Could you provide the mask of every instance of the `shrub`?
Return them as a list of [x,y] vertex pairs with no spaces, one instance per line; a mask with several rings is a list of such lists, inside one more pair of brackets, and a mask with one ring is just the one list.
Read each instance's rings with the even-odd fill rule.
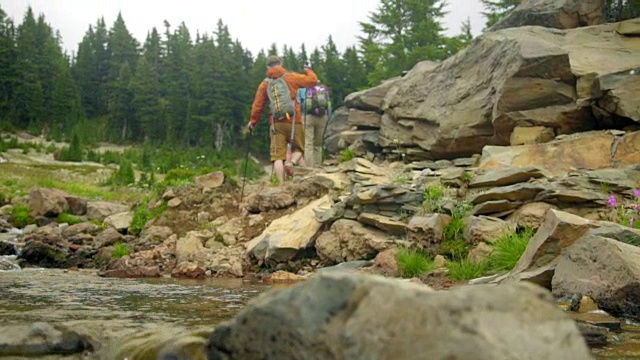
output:
[[511,270],[517,263],[527,247],[529,241],[535,233],[535,229],[531,228],[526,228],[518,232],[514,232],[503,236],[496,241],[492,246],[494,250],[489,259],[491,270]]
[[442,185],[438,184],[429,186],[425,189],[423,197],[422,210],[423,213],[430,213],[439,212],[441,209],[441,200],[444,194],[444,189]]
[[427,273],[435,268],[433,261],[425,254],[416,250],[409,250],[405,248],[401,248],[397,253],[396,258],[398,265],[398,269],[401,277],[406,278],[419,277]]
[[354,158],[355,154],[354,150],[350,148],[345,148],[340,154],[338,161],[342,163],[342,162],[346,162],[351,160]]
[[15,205],[12,211],[11,217],[13,224],[19,228],[22,228],[30,224],[34,224],[35,222],[34,218],[29,214],[32,209],[30,207],[23,205]]
[[113,173],[111,177],[108,181],[109,185],[124,186],[135,183],[135,174],[131,162],[125,159],[123,159],[117,171]]
[[130,251],[128,247],[124,244],[122,242],[118,242],[117,244],[116,242],[114,249],[112,253],[112,258],[114,259],[118,259],[123,257],[124,256],[129,255]]
[[135,207],[133,218],[129,230],[129,232],[136,236],[139,235],[142,230],[147,222],[159,216],[167,209],[167,205],[164,201],[157,206],[151,209],[149,208],[150,198],[146,196],[136,208]]

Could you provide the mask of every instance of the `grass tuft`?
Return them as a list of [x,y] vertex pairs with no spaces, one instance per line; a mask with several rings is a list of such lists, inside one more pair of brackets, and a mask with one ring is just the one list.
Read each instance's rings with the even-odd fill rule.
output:
[[427,273],[435,268],[433,261],[425,254],[416,250],[409,250],[405,248],[401,248],[398,252],[396,258],[398,265],[398,269],[401,277],[408,278],[419,277]]
[[525,228],[523,231],[507,234],[498,239],[492,246],[495,249],[489,258],[491,270],[511,270],[517,263],[524,252],[530,240],[535,233],[535,229],[531,228]]

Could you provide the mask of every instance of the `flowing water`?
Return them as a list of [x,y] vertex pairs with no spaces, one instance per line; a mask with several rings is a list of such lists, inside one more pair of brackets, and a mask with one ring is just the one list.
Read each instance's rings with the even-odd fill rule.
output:
[[[29,324],[40,322],[63,324],[76,331],[89,334],[101,344],[100,349],[89,358],[120,358],[116,354],[134,353],[136,348],[149,341],[163,342],[170,338],[186,337],[201,333],[200,340],[204,341],[216,323],[231,318],[251,299],[267,289],[265,285],[249,283],[239,280],[177,280],[169,278],[151,279],[112,279],[98,277],[93,271],[72,271],[45,269],[24,269],[26,270],[0,272],[0,325],[13,324]],[[125,349],[128,343],[132,349]]]
[[[161,349],[173,346],[181,349],[183,356],[174,358],[204,359],[203,345],[216,324],[232,317],[251,299],[273,286],[247,282],[239,279],[178,280],[170,278],[148,279],[115,279],[98,277],[95,271],[83,270],[77,271],[53,269],[19,269],[15,263],[15,256],[0,256],[0,326],[16,324],[31,324],[45,322],[64,325],[95,340],[95,351],[87,354],[70,356],[47,356],[42,359],[154,359]],[[640,360],[640,325],[627,323],[623,327],[624,332],[615,336],[619,344],[593,350],[597,360]]]

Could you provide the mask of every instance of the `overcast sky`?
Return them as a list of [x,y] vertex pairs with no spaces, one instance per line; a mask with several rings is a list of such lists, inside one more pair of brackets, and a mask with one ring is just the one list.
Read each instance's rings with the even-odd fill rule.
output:
[[[309,50],[324,44],[328,36],[332,35],[340,51],[346,47],[357,43],[359,32],[358,21],[366,21],[369,13],[377,8],[379,0],[332,0],[310,1],[288,0],[101,0],[0,0],[0,6],[19,25],[28,6],[32,7],[36,15],[43,13],[48,23],[62,34],[64,48],[70,52],[75,51],[89,25],[94,24],[99,17],[103,17],[110,29],[120,10],[129,30],[138,41],[144,42],[147,32],[154,27],[163,32],[163,22],[166,18],[173,27],[184,21],[194,38],[197,31],[211,33],[220,17],[228,26],[232,36],[237,39],[254,54],[276,41],[280,49],[285,43],[297,49],[304,42]],[[474,35],[479,35],[486,20],[481,16],[482,7],[478,0],[449,0],[444,26],[448,29],[447,34],[454,35],[459,33],[462,22],[469,16]]]

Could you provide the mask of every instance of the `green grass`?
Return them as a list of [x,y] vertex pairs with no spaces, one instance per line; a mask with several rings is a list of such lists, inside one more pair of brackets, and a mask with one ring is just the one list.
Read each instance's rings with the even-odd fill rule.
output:
[[351,160],[355,157],[355,153],[353,149],[349,148],[345,148],[340,154],[338,161],[342,163],[342,162],[346,162]]
[[68,225],[72,225],[77,224],[83,222],[83,220],[73,215],[66,212],[62,212],[64,213],[59,214],[56,220],[56,222],[60,224],[67,223]]
[[406,278],[420,277],[424,275],[435,268],[433,261],[425,254],[416,250],[409,250],[405,248],[400,248],[397,254],[396,258],[398,265],[398,269],[401,277]]
[[536,230],[532,228],[525,228],[523,231],[507,234],[498,239],[492,246],[494,250],[489,259],[491,270],[511,270],[517,263],[524,252],[530,240],[534,235]]
[[423,196],[422,211],[423,214],[428,214],[441,211],[441,200],[444,195],[444,187],[439,184],[435,184],[437,185],[432,185],[425,188]]
[[35,222],[34,218],[29,215],[29,213],[32,209],[30,207],[23,205],[17,205],[13,207],[11,215],[11,219],[15,226],[22,228],[30,224],[34,224]]
[[124,244],[122,242],[118,242],[117,244],[116,242],[114,249],[112,253],[112,258],[114,259],[118,259],[123,257],[124,256],[129,255],[130,251],[128,247]]
[[168,208],[166,202],[164,201],[159,205],[152,209],[149,209],[150,197],[145,197],[141,202],[135,209],[132,221],[129,230],[133,235],[139,235],[148,221],[153,219],[159,216]]
[[464,220],[471,209],[471,205],[469,203],[462,201],[455,204],[451,214],[451,221],[445,228],[443,234],[443,239],[441,253],[442,254],[452,259],[461,259],[467,257],[469,250],[469,246],[464,237]]
[[485,274],[488,269],[488,263],[483,261],[484,262],[476,262],[472,261],[466,258],[459,260],[450,262],[446,264],[448,271],[448,277],[454,280],[468,280],[477,278],[481,277]]

